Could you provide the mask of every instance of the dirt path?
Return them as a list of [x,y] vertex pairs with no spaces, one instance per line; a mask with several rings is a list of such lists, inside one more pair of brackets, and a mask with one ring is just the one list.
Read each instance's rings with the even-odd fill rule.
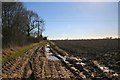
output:
[[19,57],[16,59],[9,62],[4,65],[2,70],[3,74],[2,72],[2,77],[3,79],[12,78],[16,79],[19,78],[24,78],[39,79],[37,80],[42,79],[46,79],[61,78],[70,78],[71,74],[73,77],[73,74],[62,65],[61,61],[56,61],[48,60],[46,54],[45,50],[45,46],[41,47],[35,47],[35,48],[30,50],[27,52],[26,53],[26,54],[20,57]]

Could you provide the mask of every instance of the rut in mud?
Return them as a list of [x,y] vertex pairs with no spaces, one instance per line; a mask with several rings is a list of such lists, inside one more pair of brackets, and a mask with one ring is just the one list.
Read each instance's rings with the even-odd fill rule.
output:
[[50,44],[47,44],[47,45],[40,47],[38,46],[32,49],[31,49],[22,56],[21,56],[14,60],[10,61],[4,65],[1,67],[3,67],[2,72],[3,72],[2,77],[3,79],[10,78],[15,78],[13,79],[22,78],[30,78],[32,80],[39,79],[37,80],[44,79],[63,79],[93,79],[97,78],[104,79],[102,78],[108,79],[112,78],[117,80],[119,75],[113,71],[106,67],[100,64],[96,61],[91,61],[87,60],[84,58],[80,59],[82,58],[71,57],[68,55],[64,56],[60,55],[58,51],[52,47],[54,45]]
[[[52,60],[54,56],[50,58],[49,57],[48,59],[48,55],[46,53],[45,46],[41,47],[35,47],[35,48],[30,50],[24,55],[20,57],[19,57],[15,60],[13,60],[9,62],[4,65],[3,66],[2,73],[3,71],[2,78],[6,79],[7,78],[13,78],[15,79],[20,78],[24,78],[39,79],[44,78],[42,79],[53,78],[70,78],[75,76],[68,70],[68,69],[63,66],[60,60],[56,58],[57,59]],[[50,54],[49,56],[50,57]]]

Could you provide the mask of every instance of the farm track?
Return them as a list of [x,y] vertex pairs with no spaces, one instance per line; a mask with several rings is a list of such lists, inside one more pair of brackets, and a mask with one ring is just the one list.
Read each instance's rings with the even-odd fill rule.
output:
[[[96,78],[109,80],[109,79],[113,78],[113,74],[109,75],[99,68],[98,63],[94,63],[94,61],[89,61],[84,58],[82,59],[74,57],[69,57],[64,60],[59,56],[58,55],[56,51],[52,48],[50,48],[50,51],[52,51],[53,55],[59,59],[60,60],[49,60],[47,57],[45,48],[47,47],[45,46],[41,46],[43,47],[36,47],[32,49],[31,49],[22,56],[17,58],[17,59],[7,62],[6,64],[2,66],[2,78],[5,79],[11,78],[16,79],[20,78],[21,79],[26,78],[30,78],[32,80],[38,80],[42,79],[51,80],[56,79],[61,80],[72,79],[70,80],[76,79],[78,80],[85,79],[89,80],[96,79]],[[118,78],[114,77],[115,79],[112,80],[118,80]],[[51,46],[50,44],[49,48]]]

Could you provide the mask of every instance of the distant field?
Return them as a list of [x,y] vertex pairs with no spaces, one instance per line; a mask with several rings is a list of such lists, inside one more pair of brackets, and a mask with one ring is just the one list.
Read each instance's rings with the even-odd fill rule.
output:
[[118,40],[116,39],[101,39],[97,40],[54,40],[53,42],[62,49],[66,51],[71,55],[77,56],[80,57],[86,57],[84,58],[91,60],[95,60],[93,59],[97,60],[105,65],[110,67],[110,68],[115,70],[116,71],[120,72],[120,54],[119,54],[120,52],[118,48]]

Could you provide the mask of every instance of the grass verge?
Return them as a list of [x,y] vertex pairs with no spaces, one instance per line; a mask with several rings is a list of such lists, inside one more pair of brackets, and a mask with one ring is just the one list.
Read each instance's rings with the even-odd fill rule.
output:
[[11,53],[12,54],[3,58],[2,59],[2,65],[3,65],[7,62],[13,59],[15,59],[20,56],[24,55],[25,53],[26,52],[30,49],[36,46],[42,46],[46,44],[47,42],[48,41],[43,41],[39,43],[33,43],[29,45],[24,46],[15,51]]

